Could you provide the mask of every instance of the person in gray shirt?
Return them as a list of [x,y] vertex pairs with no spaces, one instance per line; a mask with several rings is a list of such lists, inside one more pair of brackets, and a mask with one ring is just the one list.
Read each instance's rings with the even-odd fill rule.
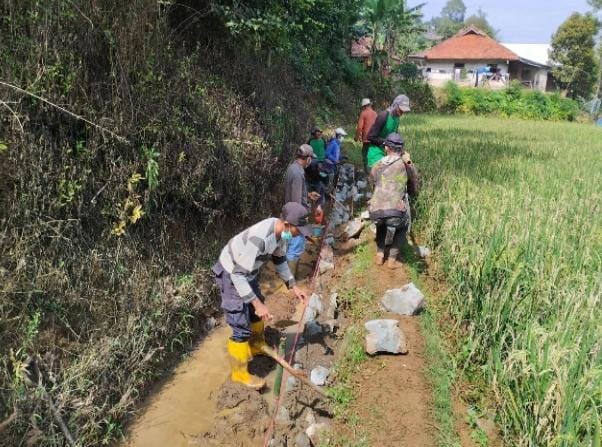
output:
[[308,212],[301,204],[291,202],[284,205],[280,218],[267,218],[246,229],[232,238],[221,251],[219,258],[212,269],[221,297],[221,304],[227,324],[231,327],[232,333],[227,345],[232,370],[231,379],[248,387],[259,390],[265,386],[265,380],[249,373],[248,364],[252,357],[263,353],[263,348],[266,344],[264,333],[265,322],[274,318],[264,302],[264,298],[259,287],[258,278],[263,266],[271,259],[279,276],[294,293],[301,302],[307,303],[307,292],[295,284],[295,280],[287,265],[285,256],[287,243],[296,235],[311,235],[307,218]]
[[[311,146],[307,144],[303,144],[297,150],[295,160],[291,163],[287,169],[285,179],[285,186],[284,203],[288,203],[292,202],[301,204],[309,211],[310,207],[309,200],[314,201],[320,199],[320,194],[314,191],[308,192],[307,184],[305,176],[305,170],[311,163],[315,155]],[[287,250],[287,261],[292,274],[296,275],[297,266],[300,258],[305,249],[305,237],[301,235],[295,237],[289,242]]]

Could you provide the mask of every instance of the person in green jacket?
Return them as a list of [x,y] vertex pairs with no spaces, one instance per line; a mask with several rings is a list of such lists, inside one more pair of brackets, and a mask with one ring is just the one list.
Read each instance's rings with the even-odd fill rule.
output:
[[311,136],[307,143],[311,146],[315,155],[314,161],[319,162],[324,162],[325,158],[326,141],[322,136],[322,131],[319,127],[314,127],[311,132]]
[[368,134],[368,139],[370,143],[367,154],[367,163],[369,170],[381,159],[385,156],[384,141],[389,134],[398,132],[400,117],[405,113],[410,112],[410,99],[405,95],[398,95],[393,101],[389,108],[379,113]]

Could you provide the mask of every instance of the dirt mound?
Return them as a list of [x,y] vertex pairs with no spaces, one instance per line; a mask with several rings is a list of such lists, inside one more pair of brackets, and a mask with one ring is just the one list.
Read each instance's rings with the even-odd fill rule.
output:
[[215,397],[217,411],[213,429],[202,434],[189,445],[206,446],[228,446],[247,447],[260,445],[269,425],[269,417],[268,404],[261,394],[247,388],[242,385],[227,381],[221,388]]

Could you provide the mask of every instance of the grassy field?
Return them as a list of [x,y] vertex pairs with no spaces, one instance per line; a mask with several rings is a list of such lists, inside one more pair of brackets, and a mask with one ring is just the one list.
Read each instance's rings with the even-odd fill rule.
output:
[[457,356],[459,367],[476,380],[485,379],[494,401],[497,422],[509,446],[601,446],[602,407],[602,130],[579,124],[505,120],[462,116],[415,116],[404,118],[401,128],[412,156],[423,175],[423,191],[418,207],[417,229],[434,251],[435,262],[445,275],[450,292],[444,299],[443,309],[450,316],[460,343]]

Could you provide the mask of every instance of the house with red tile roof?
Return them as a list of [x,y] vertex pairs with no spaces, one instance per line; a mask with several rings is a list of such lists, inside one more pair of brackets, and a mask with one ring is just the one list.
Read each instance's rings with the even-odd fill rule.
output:
[[500,88],[506,86],[511,80],[516,79],[526,86],[540,90],[545,90],[548,83],[548,75],[552,67],[546,62],[530,60],[518,54],[510,48],[499,43],[474,26],[468,26],[450,38],[423,52],[409,57],[421,68],[424,76],[431,85],[441,85],[450,80],[466,85],[481,86],[488,86],[492,88]]

